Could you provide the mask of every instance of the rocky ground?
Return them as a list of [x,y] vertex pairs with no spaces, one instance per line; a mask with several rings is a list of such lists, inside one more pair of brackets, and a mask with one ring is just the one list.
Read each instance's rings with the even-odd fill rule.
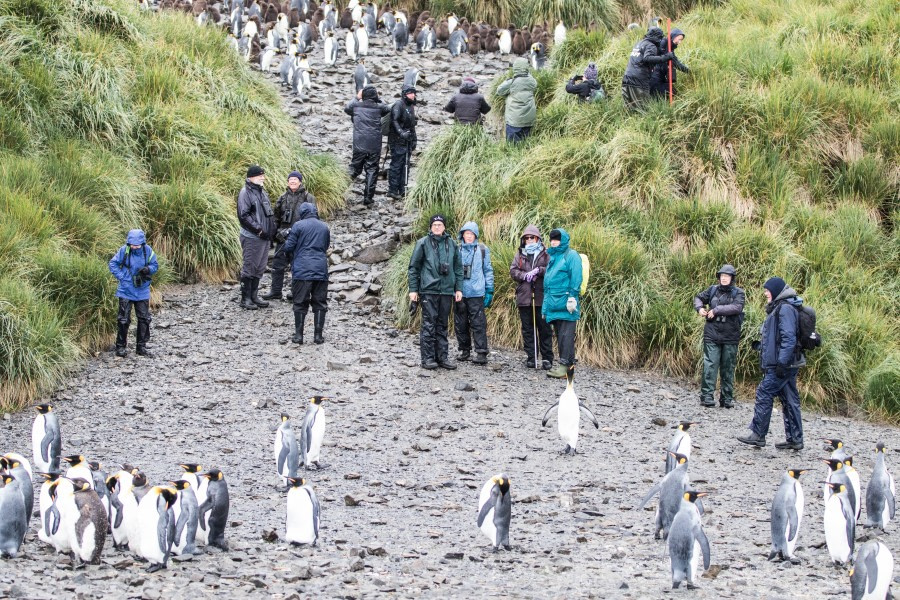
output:
[[[817,598],[849,595],[848,570],[829,567],[821,520],[822,437],[839,436],[856,452],[864,484],[870,476],[875,442],[900,448],[900,432],[893,428],[806,413],[806,450],[782,453],[772,448],[782,429],[776,412],[768,447],[758,451],[733,440],[749,422],[753,404],[742,402],[734,409],[699,409],[696,386],[643,373],[579,368],[575,388],[601,421],[600,430],[583,427],[578,457],[563,456],[555,425],[540,428],[541,415],[563,390],[561,383],[524,368],[521,352],[493,350],[487,368],[464,363],[458,371],[421,371],[415,335],[394,329],[379,307],[379,261],[358,254],[371,245],[387,244],[378,251],[389,254],[393,243],[410,233],[410,218],[379,196],[375,209],[363,209],[355,196],[347,212],[334,219],[333,293],[324,346],[289,344],[293,315],[285,302],[256,312],[239,311],[233,285],[171,287],[164,292],[164,305],[155,311],[152,342],[156,359],[117,359],[108,351],[93,359],[53,397],[62,423],[64,454],[81,452],[113,469],[125,460],[137,465],[156,483],[178,476],[178,463],[188,461],[222,469],[231,490],[229,553],[206,549],[188,561],[171,561],[167,570],[149,576],[139,561],[107,546],[102,564],[78,570],[37,540],[34,519],[21,557],[5,562],[0,573],[0,596],[37,598],[368,597],[665,598]],[[663,472],[663,452],[679,419],[701,421],[693,433],[692,478],[697,489],[709,492],[704,527],[712,545],[712,567],[693,591],[672,591],[663,543],[652,540],[653,505],[639,512],[633,508]],[[320,546],[296,549],[283,542],[285,494],[275,473],[271,447],[280,412],[301,416],[310,395],[328,395],[324,469],[307,473],[323,504]],[[333,75],[320,74],[316,100],[293,105],[310,146],[349,157],[349,120],[340,112],[349,84],[349,64]],[[784,468],[810,468],[803,478],[807,505],[796,565],[769,563],[769,507]],[[511,476],[513,491],[512,551],[493,553],[475,524],[478,493],[485,480],[501,471]],[[424,94],[434,115],[450,90],[450,78],[481,67],[482,82],[502,64],[449,63],[436,54],[426,59],[435,79]],[[32,414],[17,414],[0,420],[0,450],[29,453]],[[379,58],[389,72],[382,80],[394,90],[413,56]],[[894,527],[882,539],[894,550],[900,541]],[[438,125],[424,120],[421,137],[427,139]]]

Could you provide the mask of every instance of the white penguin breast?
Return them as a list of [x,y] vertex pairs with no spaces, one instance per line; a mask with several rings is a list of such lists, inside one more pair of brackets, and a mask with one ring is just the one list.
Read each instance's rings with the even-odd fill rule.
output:
[[558,428],[561,438],[574,449],[577,444],[579,431],[580,411],[577,397],[574,391],[571,387],[567,387],[566,391],[559,397],[558,422]]
[[287,494],[286,538],[288,542],[304,543],[309,544],[316,540],[313,506],[309,494],[301,487],[292,487]]
[[850,552],[850,547],[847,539],[846,528],[846,522],[841,505],[840,496],[833,495],[827,502],[824,515],[824,525],[826,541],[830,556],[834,560],[844,562],[849,558]]
[[[493,522],[494,514],[494,510],[492,507],[488,512],[480,527],[485,536],[490,540],[493,545],[497,545],[497,531]],[[478,513],[479,515],[483,507],[490,499],[492,490],[495,484],[492,480],[488,480],[483,487],[480,493],[478,507]]]

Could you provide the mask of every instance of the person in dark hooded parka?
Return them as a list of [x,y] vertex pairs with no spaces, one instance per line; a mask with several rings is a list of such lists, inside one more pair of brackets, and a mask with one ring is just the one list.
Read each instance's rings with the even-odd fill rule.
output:
[[668,38],[664,37],[659,46],[660,55],[668,53],[668,39],[671,39],[672,56],[671,61],[667,60],[654,66],[651,75],[650,87],[651,95],[655,97],[664,97],[668,96],[669,90],[669,62],[672,62],[672,73],[673,95],[677,94],[677,71],[681,71],[688,74],[691,71],[673,53],[685,36],[682,30],[675,28],[671,30]]
[[652,70],[655,66],[673,58],[674,54],[666,52],[660,53],[660,43],[665,40],[665,35],[662,29],[658,27],[651,27],[645,37],[635,45],[630,55],[622,83],[622,94],[626,107],[630,110],[640,110],[650,97],[650,86]]
[[116,355],[124,358],[127,354],[126,346],[128,330],[131,322],[132,305],[138,321],[136,351],[141,356],[152,356],[146,345],[149,340],[151,319],[149,307],[151,280],[159,267],[155,252],[146,242],[145,233],[139,229],[133,229],[127,233],[126,242],[109,262],[109,269],[119,282],[116,294],[119,300],[117,319]]
[[716,274],[717,283],[700,292],[694,299],[694,308],[705,321],[703,341],[703,368],[701,382],[700,402],[702,407],[715,407],[714,396],[717,379],[721,380],[719,403],[722,408],[732,408],[734,404],[734,376],[744,314],[745,294],[744,290],[736,286],[736,269],[731,265],[727,264],[722,266]]
[[353,152],[349,172],[351,179],[355,179],[361,172],[365,171],[364,204],[369,205],[373,203],[377,182],[379,161],[382,149],[382,134],[381,121],[382,117],[390,113],[391,107],[379,100],[376,88],[372,86],[367,86],[362,89],[360,98],[352,101],[345,107],[344,112],[352,117],[353,127]]
[[490,111],[491,107],[480,92],[474,78],[470,77],[465,77],[458,93],[454,95],[444,108],[443,110],[453,114],[458,123],[469,125],[476,125],[482,123],[482,116]]
[[324,344],[323,330],[327,305],[328,279],[328,263],[327,252],[330,245],[330,231],[328,226],[319,219],[317,208],[313,204],[304,203],[300,205],[300,220],[293,225],[284,246],[284,252],[293,256],[292,269],[292,297],[295,320],[295,333],[291,341],[301,345],[303,341],[305,318],[311,304],[314,315],[314,344]]

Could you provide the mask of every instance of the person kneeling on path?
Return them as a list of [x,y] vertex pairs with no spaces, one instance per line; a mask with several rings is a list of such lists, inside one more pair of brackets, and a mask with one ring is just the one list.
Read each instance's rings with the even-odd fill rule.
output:
[[546,373],[550,377],[562,378],[566,376],[568,366],[575,364],[575,344],[576,324],[580,317],[580,292],[583,276],[581,256],[569,247],[569,234],[563,229],[554,229],[550,233],[549,261],[544,280],[544,297],[542,305],[542,314],[547,322],[551,324],[556,333],[559,359],[559,365]]
[[584,72],[583,77],[577,75],[570,79],[565,88],[567,93],[577,95],[580,102],[585,102],[605,98],[605,92],[602,85],[598,79],[598,71],[595,63],[590,63]]
[[153,357],[145,345],[149,342],[151,317],[149,310],[150,291],[152,276],[158,271],[159,265],[154,251],[146,242],[145,233],[139,229],[133,229],[127,233],[126,242],[111,259],[108,266],[111,273],[119,281],[116,295],[119,300],[117,319],[116,355],[120,357],[128,356],[126,348],[128,331],[131,321],[132,305],[137,318],[137,336],[136,351],[139,356]]
[[698,294],[694,299],[694,308],[705,321],[703,341],[703,370],[701,384],[700,402],[702,407],[715,407],[714,396],[717,378],[721,377],[719,403],[721,407],[732,408],[734,401],[734,376],[744,314],[745,292],[735,285],[736,271],[734,267],[726,264],[717,272],[718,284],[710,287]]
[[505,108],[506,139],[510,144],[525,140],[529,135],[536,121],[536,106],[535,93],[538,84],[529,72],[529,64],[526,58],[520,57],[515,60],[512,67],[513,76],[501,83],[497,89],[496,94],[501,97],[507,97]]
[[281,299],[284,280],[284,272],[292,257],[284,252],[284,244],[293,224],[300,220],[299,207],[302,203],[307,202],[315,205],[316,201],[315,196],[309,193],[302,184],[303,176],[299,171],[293,171],[288,175],[287,191],[276,201],[275,212],[277,227],[275,238],[276,244],[271,273],[271,282],[270,291],[261,297],[265,300]]
[[658,27],[651,27],[645,37],[635,45],[630,55],[622,83],[622,97],[628,110],[642,110],[644,105],[650,98],[650,86],[652,70],[657,65],[674,58],[674,54],[669,52],[660,52],[660,43],[664,41],[665,35],[662,29]]
[[388,197],[395,199],[405,198],[410,156],[417,146],[417,137],[416,130],[417,118],[415,112],[416,96],[417,92],[414,87],[406,87],[402,90],[401,99],[392,105],[388,142],[391,155],[391,162],[388,175],[389,183]]
[[420,303],[422,308],[422,319],[420,333],[420,347],[422,367],[426,369],[435,369],[439,366],[448,369],[456,369],[456,364],[449,359],[448,321],[453,301],[462,302],[463,269],[458,246],[446,232],[445,218],[438,213],[430,218],[430,233],[416,242],[410,261],[408,271],[409,296],[411,303],[410,312],[414,313]]
[[359,98],[351,101],[343,111],[351,116],[353,125],[353,152],[349,172],[351,179],[355,179],[361,172],[365,171],[364,204],[369,206],[373,203],[377,184],[379,161],[382,149],[382,141],[381,118],[390,113],[391,107],[380,101],[375,87],[367,86],[361,90]]
[[258,297],[259,282],[266,269],[270,244],[276,232],[276,220],[270,201],[263,187],[265,172],[259,165],[253,165],[248,169],[245,184],[238,195],[237,206],[238,219],[241,227],[240,235],[243,263],[241,271],[241,307],[250,310],[268,307],[269,303]]
[[516,301],[519,312],[527,368],[536,368],[536,362],[539,358],[538,349],[542,358],[541,366],[545,370],[551,369],[553,360],[553,334],[551,328],[542,315],[542,308],[544,295],[543,284],[549,258],[542,242],[538,228],[533,225],[527,225],[520,239],[520,246],[510,266],[510,275],[516,283]]
[[777,449],[803,450],[803,428],[799,393],[796,380],[799,367],[806,365],[805,356],[798,342],[799,317],[797,312],[803,303],[795,291],[781,277],[771,277],[763,285],[767,301],[766,310],[767,315],[761,327],[761,339],[758,344],[761,366],[765,374],[757,388],[754,415],[749,428],[749,434],[737,438],[739,442],[764,448],[773,407],[774,397],[779,396],[782,404],[786,441],[775,445]]
[[459,351],[458,360],[465,361],[470,359],[473,342],[476,355],[472,362],[476,364],[487,364],[488,346],[485,310],[491,305],[494,291],[494,276],[489,249],[478,241],[479,231],[478,226],[473,222],[467,222],[459,231],[460,246],[460,258],[462,265],[462,298],[455,303],[454,324]]
[[492,109],[479,90],[474,78],[470,77],[465,77],[458,93],[457,92],[442,110],[453,114],[455,119],[458,123],[468,125],[476,125],[482,123],[482,115],[486,114]]
[[284,246],[284,252],[293,255],[292,268],[292,296],[295,321],[295,332],[291,342],[298,344],[303,344],[305,320],[310,304],[314,314],[314,344],[324,344],[323,332],[327,305],[328,279],[328,265],[327,252],[330,245],[330,231],[328,226],[319,219],[316,206],[310,203],[302,203],[299,208],[299,220],[292,227]]

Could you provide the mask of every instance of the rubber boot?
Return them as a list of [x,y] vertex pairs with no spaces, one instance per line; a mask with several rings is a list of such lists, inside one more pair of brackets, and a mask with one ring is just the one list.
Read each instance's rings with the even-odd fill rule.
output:
[[256,304],[251,300],[252,288],[252,282],[253,278],[249,277],[245,277],[241,279],[241,300],[240,304],[241,308],[248,310],[257,310],[258,308]]
[[560,363],[557,366],[547,372],[548,377],[558,378],[562,378],[566,377],[567,371],[567,365]]
[[281,300],[284,276],[284,272],[282,270],[280,278],[273,270],[269,292],[260,296],[264,300]]
[[295,323],[295,332],[291,342],[297,344],[302,345],[304,332],[305,320],[307,315],[307,311],[294,311]]
[[325,319],[325,310],[318,310],[314,312],[314,344],[323,344],[324,342],[323,332]]
[[269,303],[259,298],[258,294],[258,290],[260,282],[260,278],[252,278],[251,296],[251,300],[254,304],[260,308],[265,308],[269,307]]
[[152,358],[153,354],[147,349],[146,345],[149,340],[150,334],[150,323],[146,321],[138,320],[137,325],[137,332],[136,353],[141,356]]
[[127,351],[126,347],[129,323],[118,322],[117,325],[118,325],[116,341],[116,356],[121,357],[127,357]]

